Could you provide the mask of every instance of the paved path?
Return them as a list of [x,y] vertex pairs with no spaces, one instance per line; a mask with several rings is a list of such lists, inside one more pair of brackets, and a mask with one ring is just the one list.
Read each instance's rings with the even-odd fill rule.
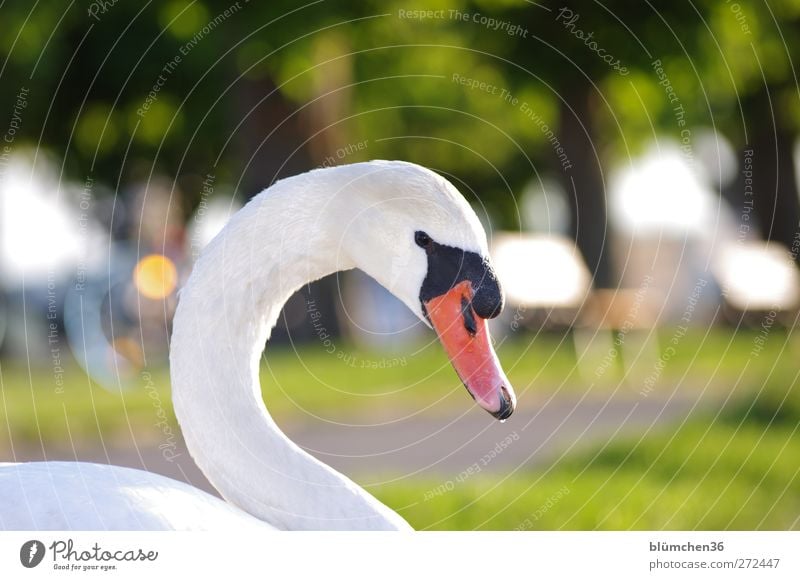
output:
[[[481,466],[481,472],[507,473],[519,467],[528,468],[550,464],[568,451],[598,447],[614,436],[636,436],[651,428],[661,431],[680,422],[693,404],[694,400],[674,398],[669,401],[635,397],[630,399],[594,400],[561,399],[537,408],[521,408],[504,424],[475,409],[461,417],[418,416],[407,420],[376,426],[339,425],[320,421],[285,426],[285,431],[294,441],[326,463],[366,484],[400,476],[434,479],[452,478],[476,463]],[[177,448],[178,457],[168,462],[156,446],[140,447],[139,451],[108,445],[108,459],[101,447],[80,449],[77,460],[103,462],[149,470],[182,480],[207,490],[213,490],[183,448]],[[74,453],[55,448],[46,450],[48,459],[75,460]],[[39,460],[43,458],[41,450],[17,450],[18,461]]]

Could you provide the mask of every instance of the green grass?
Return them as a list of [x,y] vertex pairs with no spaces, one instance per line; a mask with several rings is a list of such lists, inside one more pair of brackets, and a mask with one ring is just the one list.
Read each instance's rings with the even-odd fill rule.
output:
[[784,389],[773,386],[768,397],[755,398],[760,418],[754,421],[748,404],[741,404],[713,422],[711,417],[693,419],[676,432],[614,442],[601,450],[567,458],[547,469],[517,473],[510,477],[473,477],[449,486],[445,480],[389,484],[371,489],[381,500],[396,508],[417,529],[561,530],[694,529],[800,529],[800,404],[800,384],[789,391],[794,402],[791,408],[775,405]]
[[[449,479],[402,479],[369,489],[420,529],[798,529],[800,513],[800,388],[797,384],[798,345],[776,328],[759,356],[750,356],[756,331],[697,330],[682,338],[651,396],[667,397],[674,393],[727,402],[721,415],[696,413],[682,426],[667,427],[645,437],[596,443],[596,448],[566,456],[555,464],[538,470],[522,468],[507,476],[481,473],[450,484],[451,490],[435,493]],[[278,421],[302,420],[304,413],[320,414],[332,420],[391,409],[447,415],[472,406],[437,344],[397,359],[387,357],[383,368],[376,368],[385,355],[339,345],[348,356],[343,360],[312,344],[299,351],[271,348],[261,373],[266,404]],[[0,461],[10,458],[10,446],[31,446],[43,442],[64,446],[113,441],[126,445],[159,441],[156,414],[160,406],[175,426],[170,403],[168,372],[151,368],[153,389],[147,390],[141,374],[131,376],[126,390],[112,393],[94,384],[74,365],[66,369],[64,387],[58,394],[48,368],[29,370],[4,360],[0,374]],[[632,355],[624,351],[601,381],[584,370],[595,368],[596,361],[584,362],[582,375],[569,335],[520,336],[499,345],[499,356],[519,394],[520,405],[534,406],[552,395],[580,395],[590,388],[597,397],[619,390],[637,396],[638,382],[622,380],[621,360]],[[662,353],[673,335],[668,328],[659,334]]]
[[[267,406],[278,420],[293,421],[307,413],[335,420],[382,411],[386,409],[445,414],[463,411],[472,405],[437,343],[421,346],[418,352],[395,356],[361,350],[342,343],[336,354],[329,354],[319,345],[313,344],[296,351],[285,348],[271,348],[262,367],[262,385]],[[149,369],[154,387],[149,392],[140,373],[127,378],[125,390],[112,393],[90,381],[74,363],[66,368],[63,388],[58,394],[51,370],[45,367],[28,370],[10,361],[3,361],[0,372],[0,450],[7,446],[9,436],[16,441],[65,441],[86,438],[145,437],[154,420],[154,403],[159,405],[171,416],[168,372],[164,368]],[[796,343],[786,343],[778,328],[758,357],[748,357],[756,333],[697,329],[685,336],[663,372],[653,396],[668,397],[676,386],[681,394],[692,396],[703,392],[725,397],[732,389],[734,398],[761,384],[770,374],[790,381],[800,349]],[[497,347],[500,359],[518,395],[520,405],[536,406],[552,395],[583,395],[589,388],[596,397],[616,390],[636,395],[640,387],[636,380],[622,381],[621,356],[601,380],[591,373],[599,361],[584,361],[584,365],[576,365],[576,353],[570,336],[546,334],[505,340]],[[669,329],[660,331],[661,351],[666,348],[672,333]],[[385,359],[388,368],[372,368]]]

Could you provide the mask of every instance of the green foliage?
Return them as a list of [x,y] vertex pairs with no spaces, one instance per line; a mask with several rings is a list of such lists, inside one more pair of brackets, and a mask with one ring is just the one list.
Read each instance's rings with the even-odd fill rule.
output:
[[[92,15],[85,4],[72,5],[65,11],[57,4],[6,2],[1,11],[6,32],[0,40],[0,55],[9,59],[4,69],[0,111],[10,112],[17,87],[30,85],[31,97],[19,143],[40,141],[67,157],[67,168],[81,181],[93,163],[98,180],[116,184],[120,169],[125,180],[149,165],[176,176],[207,173],[220,157],[220,176],[239,176],[243,161],[234,151],[253,148],[234,127],[254,122],[245,95],[271,96],[263,107],[277,106],[275,115],[296,115],[302,126],[320,132],[321,146],[311,149],[315,163],[348,142],[370,141],[369,157],[401,158],[424,163],[465,181],[466,189],[475,190],[502,225],[515,226],[514,204],[501,175],[516,192],[541,170],[560,170],[541,129],[502,97],[452,81],[455,74],[489,84],[529,104],[558,136],[560,123],[558,105],[575,85],[586,84],[595,96],[599,150],[627,156],[657,132],[675,133],[675,118],[651,65],[660,58],[692,125],[716,123],[736,139],[741,132],[739,106],[748,107],[748,96],[763,90],[762,75],[777,94],[775,109],[800,128],[800,112],[790,64],[799,60],[796,28],[800,15],[796,2],[773,2],[769,13],[755,0],[667,4],[655,9],[645,3],[543,3],[542,7],[516,0],[497,2],[470,0],[359,2],[329,0],[304,7],[293,2],[247,3],[171,1],[143,6],[120,2]],[[575,31],[591,35],[600,48],[620,59],[631,73],[618,75]],[[136,116],[167,65],[178,56],[181,62],[166,75],[147,114]],[[557,15],[564,6],[580,17],[569,29]],[[400,17],[400,11],[437,11],[434,16]],[[520,33],[510,35],[505,25],[519,27]]]

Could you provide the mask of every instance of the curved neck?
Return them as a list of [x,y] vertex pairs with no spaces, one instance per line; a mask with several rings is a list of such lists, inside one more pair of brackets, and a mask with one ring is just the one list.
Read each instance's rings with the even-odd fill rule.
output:
[[189,451],[205,475],[226,500],[254,516],[283,529],[326,530],[408,529],[405,521],[343,475],[310,456],[291,441],[279,429],[264,407],[259,380],[259,362],[265,343],[284,303],[301,286],[335,271],[353,267],[339,251],[342,210],[331,211],[331,170],[327,170],[324,184],[319,171],[283,180],[253,199],[206,248],[182,291],[174,320],[170,358],[174,407]]

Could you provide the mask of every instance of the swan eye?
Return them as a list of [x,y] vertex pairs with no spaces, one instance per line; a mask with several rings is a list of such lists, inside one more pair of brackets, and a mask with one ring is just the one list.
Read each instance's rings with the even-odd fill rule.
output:
[[416,231],[415,234],[415,241],[417,245],[425,249],[429,249],[432,245],[433,240],[429,235],[421,231]]

